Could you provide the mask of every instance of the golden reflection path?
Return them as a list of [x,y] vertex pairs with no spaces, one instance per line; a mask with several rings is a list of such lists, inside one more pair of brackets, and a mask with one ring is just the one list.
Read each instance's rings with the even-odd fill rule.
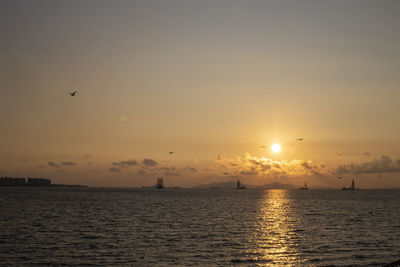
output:
[[251,254],[255,256],[255,261],[260,266],[295,266],[302,265],[302,261],[298,248],[298,244],[301,237],[298,234],[295,227],[297,219],[287,190],[269,190],[265,191],[264,198],[259,204],[259,214],[256,221],[255,230],[252,237],[252,242],[255,246]]

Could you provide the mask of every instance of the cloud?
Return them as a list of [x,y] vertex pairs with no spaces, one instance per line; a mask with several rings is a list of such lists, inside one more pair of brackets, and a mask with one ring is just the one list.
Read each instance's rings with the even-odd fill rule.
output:
[[70,161],[65,161],[67,162],[61,162],[62,165],[67,166],[74,166],[78,165],[74,162]]
[[147,174],[147,172],[146,171],[141,169],[142,170],[138,170],[137,174],[142,176],[146,176]]
[[166,166],[158,168],[159,169],[157,170],[164,171],[163,174],[167,176],[178,176],[180,175],[178,171],[177,171],[175,167],[164,167]]
[[225,158],[215,159],[218,165],[223,169],[222,172],[224,175],[247,176],[269,177],[280,176],[294,176],[317,175],[321,175],[328,172],[325,168],[324,164],[315,165],[312,161],[296,160],[284,160],[278,161],[262,157],[255,157],[247,153],[244,157],[240,157],[233,159],[229,159]]
[[391,158],[383,155],[380,159],[375,159],[371,161],[367,162],[359,163],[352,163],[338,166],[336,173],[340,174],[347,173],[362,174],[385,173],[389,173],[400,172],[400,160],[393,162]]
[[169,167],[171,168],[166,167],[163,167],[159,168],[159,170],[168,171],[174,171],[177,169],[174,167]]
[[52,161],[49,161],[47,165],[52,167],[56,167],[56,168],[60,167],[60,164],[58,164]]
[[168,171],[164,172],[164,175],[169,176],[179,176],[179,173],[177,172],[171,172]]
[[254,170],[252,171],[240,171],[239,174],[242,175],[257,175],[258,173]]
[[127,167],[137,165],[137,161],[135,160],[128,160],[126,161],[112,162],[112,166],[113,165],[120,167]]
[[113,167],[108,170],[111,172],[120,172],[120,169],[115,167]]
[[197,172],[197,169],[196,169],[192,167],[186,167],[184,170],[187,172],[193,173]]
[[155,160],[151,159],[149,159],[145,158],[142,162],[145,166],[150,167],[152,167],[158,164]]
[[49,161],[47,165],[51,167],[60,168],[58,167],[67,166],[75,166],[78,165],[74,162],[70,161],[65,161],[60,163],[56,163],[52,161]]

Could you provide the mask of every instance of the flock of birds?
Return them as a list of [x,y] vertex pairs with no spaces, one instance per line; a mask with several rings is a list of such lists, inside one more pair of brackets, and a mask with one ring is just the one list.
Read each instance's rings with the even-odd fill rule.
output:
[[[70,97],[71,96],[77,96],[75,95],[79,92],[77,90],[73,90],[75,91],[69,92]],[[303,138],[298,138],[295,140],[299,142],[303,141],[304,138],[302,137]],[[175,154],[175,152],[171,151],[170,150],[169,155],[171,155]],[[266,146],[264,145],[262,146],[260,147],[262,148],[266,148]],[[338,179],[339,179],[343,178],[339,176]]]

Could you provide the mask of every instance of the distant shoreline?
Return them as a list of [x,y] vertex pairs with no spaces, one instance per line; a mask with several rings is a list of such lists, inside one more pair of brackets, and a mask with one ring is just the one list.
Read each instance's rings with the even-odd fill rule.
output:
[[14,187],[89,187],[85,185],[77,185],[57,184],[52,184],[50,179],[44,178],[34,178],[30,177],[24,178],[9,177],[5,176],[7,177],[0,177],[0,188],[1,186]]
[[26,184],[22,185],[1,185],[0,183],[0,187],[90,187],[86,185],[71,185],[59,184],[43,185],[30,185]]

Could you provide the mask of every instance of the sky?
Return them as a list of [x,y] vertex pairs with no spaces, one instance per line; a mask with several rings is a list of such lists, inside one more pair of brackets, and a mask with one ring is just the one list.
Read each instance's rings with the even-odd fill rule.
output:
[[[245,184],[261,185],[273,182],[339,188],[350,185],[352,177],[360,188],[400,188],[400,89],[400,15],[400,2],[395,0],[309,1],[206,0],[202,1],[173,0],[119,1],[30,1],[8,0],[0,2],[0,91],[0,174],[15,177],[48,177],[55,183],[101,186],[149,186],[155,184],[157,177],[163,177],[166,185],[188,187],[198,184],[241,180]],[[276,143],[281,145],[280,152],[272,152],[270,146]],[[75,90],[79,91],[74,97],[68,94]]]

